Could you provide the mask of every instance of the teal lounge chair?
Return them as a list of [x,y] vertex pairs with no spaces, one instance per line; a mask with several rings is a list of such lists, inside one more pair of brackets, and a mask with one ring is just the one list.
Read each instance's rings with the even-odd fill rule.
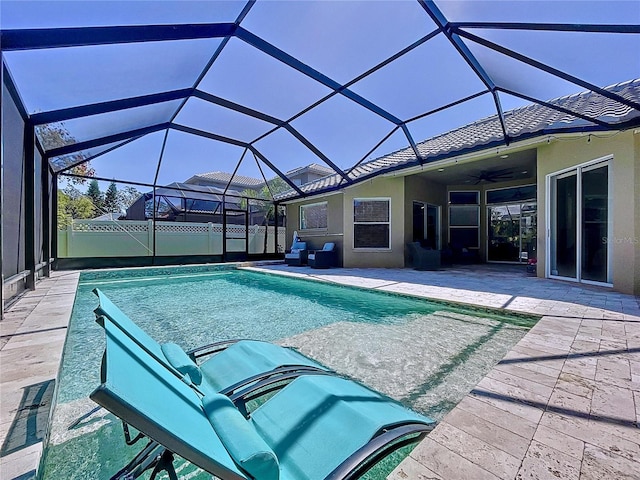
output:
[[164,367],[156,357],[107,318],[102,318],[106,336],[106,347],[101,370],[101,385],[91,394],[91,398],[152,440],[132,462],[112,478],[133,480],[149,469],[153,469],[151,478],[164,469],[171,478],[177,478],[172,465],[174,453],[222,480],[307,480],[357,478],[380,459],[400,447],[423,438],[433,426],[434,422],[359,384],[336,376],[299,376],[253,412],[250,419],[246,419],[226,396],[213,392],[202,392],[190,385],[179,371]]
[[[212,391],[229,395],[239,391],[245,392],[254,385],[271,377],[291,377],[303,372],[329,372],[327,368],[292,349],[283,347],[267,342],[248,340],[235,340],[218,342],[186,352],[176,344],[171,343],[159,344],[125,314],[99,289],[93,289],[99,300],[99,306],[94,310],[98,323],[104,326],[104,318],[108,319],[164,365],[178,370],[202,390]],[[207,359],[198,365],[202,358]]]

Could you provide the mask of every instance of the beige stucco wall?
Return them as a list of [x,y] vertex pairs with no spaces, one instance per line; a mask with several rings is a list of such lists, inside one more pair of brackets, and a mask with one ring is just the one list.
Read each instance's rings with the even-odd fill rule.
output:
[[[324,242],[330,241],[337,243],[341,264],[345,267],[369,267],[400,268],[404,267],[404,214],[405,210],[404,197],[404,177],[383,178],[379,177],[347,189],[340,193],[298,202],[294,202],[287,205],[287,249],[290,245],[293,231],[297,229],[301,238],[310,243],[311,248],[321,248]],[[373,198],[391,198],[391,249],[381,249],[353,250],[353,198]],[[328,210],[327,230],[301,230],[299,213],[301,205],[316,203],[320,201],[328,201]]]
[[[344,191],[344,208],[343,212],[344,236],[344,267],[366,267],[399,268],[404,267],[404,220],[405,212],[404,177],[379,177],[368,181],[364,182]],[[391,248],[387,250],[372,249],[362,250],[353,250],[353,198],[390,198],[391,206]]]
[[640,200],[640,147],[639,134],[628,131],[609,137],[585,136],[552,140],[549,144],[540,146],[538,150],[537,174],[538,188],[538,276],[545,276],[546,240],[547,231],[541,230],[547,225],[546,212],[546,176],[551,173],[613,154],[612,166],[610,171],[612,176],[612,213],[610,217],[613,222],[612,265],[613,287],[620,292],[640,294],[640,288]]
[[640,203],[640,134],[634,134],[634,190],[632,199],[634,203],[634,216],[635,232],[634,239],[635,261],[633,270],[634,274],[633,284],[634,284],[633,294],[640,295]]
[[[287,225],[286,248],[290,249],[294,230],[297,230],[301,239],[307,242],[309,250],[320,249],[327,242],[332,242],[336,243],[339,259],[339,264],[342,265],[342,254],[344,239],[343,216],[343,193],[337,193],[320,198],[317,198],[294,203],[287,205]],[[322,202],[327,201],[327,229],[312,229],[302,230],[300,227],[300,206]]]

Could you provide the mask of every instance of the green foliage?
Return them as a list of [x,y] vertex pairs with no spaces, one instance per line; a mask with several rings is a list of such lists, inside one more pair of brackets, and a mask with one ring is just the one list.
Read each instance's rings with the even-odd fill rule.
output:
[[58,205],[57,209],[58,225],[58,229],[63,229],[70,225],[74,219],[89,219],[94,217],[95,210],[92,201],[85,195],[76,195],[77,190],[72,187],[69,191],[70,195],[63,191],[58,191]]
[[291,188],[280,176],[268,181],[269,189],[273,195],[279,194],[291,189]]
[[103,210],[107,212],[114,213],[120,212],[120,200],[116,184],[112,181],[109,186],[104,196]]
[[[36,126],[36,133],[41,144],[46,150],[74,144],[76,140],[68,131],[62,122]],[[67,157],[67,164],[74,164],[76,165],[67,172],[82,177],[91,177],[95,176],[95,171],[92,167],[89,161],[85,161],[85,156],[80,153],[75,153]],[[86,183],[88,178],[66,177],[70,185],[78,185]]]
[[285,191],[290,190],[290,186],[282,179],[279,177],[275,177],[267,182],[267,184],[262,186],[259,190],[251,189],[247,189],[240,193],[245,197],[259,199],[272,199],[276,195]]
[[[248,204],[247,198],[256,199],[250,201],[251,206],[260,206],[264,211],[263,226],[267,226],[273,222],[275,218],[275,205],[272,200],[275,195],[282,193],[290,189],[290,186],[281,177],[275,177],[267,182],[260,190],[248,189],[244,191],[240,194],[244,197],[241,201],[241,207],[246,209]],[[267,234],[264,238],[263,252],[267,253]]]
[[97,180],[93,179],[89,184],[89,186],[87,190],[86,195],[92,202],[95,207],[96,211],[101,212],[104,206],[104,195],[100,190],[99,185]]

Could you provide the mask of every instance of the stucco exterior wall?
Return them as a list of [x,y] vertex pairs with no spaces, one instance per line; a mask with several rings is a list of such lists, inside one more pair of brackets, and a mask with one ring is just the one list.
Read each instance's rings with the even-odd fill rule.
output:
[[634,206],[635,232],[634,239],[635,261],[633,270],[634,274],[633,284],[634,284],[633,294],[640,295],[640,202],[640,134],[635,133],[634,136],[634,190],[632,200],[633,198]]
[[[353,268],[362,267],[397,268],[404,268],[404,258],[405,238],[404,234],[405,210],[405,177],[379,177],[350,188],[344,191],[344,208],[343,212],[344,236],[344,266]],[[362,249],[354,250],[353,245],[353,198],[390,198],[391,210],[391,248],[387,250],[377,249]]]
[[546,175],[606,156],[613,155],[611,170],[612,200],[612,210],[610,217],[613,222],[613,234],[611,255],[613,288],[624,293],[640,293],[640,214],[640,179],[640,146],[639,135],[630,130],[612,136],[596,135],[557,139],[538,148],[537,166],[538,198],[538,276],[544,276],[546,257],[546,238],[548,234],[548,220],[546,216]]
[[[338,261],[340,266],[342,263],[342,253],[344,241],[343,214],[343,193],[338,193],[323,197],[294,203],[287,206],[287,224],[286,247],[288,250],[291,246],[293,231],[297,230],[302,240],[308,242],[308,249],[321,249],[325,242],[334,242],[338,251]],[[300,206],[322,202],[327,201],[327,229],[310,229],[302,230],[300,227]]]

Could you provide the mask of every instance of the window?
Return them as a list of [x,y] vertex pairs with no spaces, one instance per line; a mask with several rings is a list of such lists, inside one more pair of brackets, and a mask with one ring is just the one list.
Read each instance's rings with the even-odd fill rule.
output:
[[449,204],[454,205],[477,205],[479,202],[479,191],[450,191],[449,194]]
[[311,229],[327,229],[327,202],[321,202],[307,205],[302,205],[300,208],[300,230]]
[[390,249],[390,199],[371,198],[369,199],[354,199],[354,249],[363,248]]
[[491,190],[486,191],[486,204],[493,204],[520,203],[526,201],[535,201],[537,189],[536,185],[525,185],[521,186]]
[[453,191],[449,193],[449,242],[453,245],[465,248],[479,248],[479,228],[480,220],[479,191]]

